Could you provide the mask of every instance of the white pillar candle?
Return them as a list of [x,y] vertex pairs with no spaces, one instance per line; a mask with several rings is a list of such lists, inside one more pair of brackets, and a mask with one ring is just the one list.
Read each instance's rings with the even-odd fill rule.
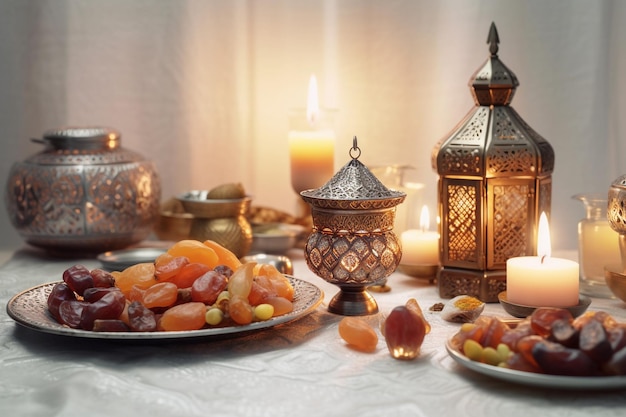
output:
[[310,80],[307,100],[306,123],[298,126],[291,126],[288,135],[290,158],[291,180],[293,189],[297,192],[317,188],[325,184],[334,174],[334,158],[335,134],[332,129],[324,125],[325,121],[321,119],[321,114],[319,106],[316,77],[312,75]]
[[550,257],[550,247],[549,230],[545,213],[541,214],[538,235],[538,256],[515,257],[507,260],[507,300],[512,303],[536,307],[566,307],[578,304],[579,300],[579,263],[570,260]]
[[401,264],[406,265],[439,265],[439,233],[428,231],[429,219],[428,207],[424,206],[421,213],[420,222],[421,229],[413,229],[402,232],[401,236],[402,252]]

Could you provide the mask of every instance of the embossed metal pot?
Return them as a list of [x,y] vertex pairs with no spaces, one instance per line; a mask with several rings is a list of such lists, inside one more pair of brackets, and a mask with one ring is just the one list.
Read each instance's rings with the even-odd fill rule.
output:
[[47,250],[56,254],[71,255],[82,253],[94,253],[122,248],[141,241],[149,235],[158,213],[161,190],[159,177],[153,163],[136,153],[121,147],[120,133],[112,129],[99,127],[69,127],[45,132],[42,140],[33,140],[47,145],[43,151],[13,165],[10,171],[5,191],[5,204],[12,224],[27,243]]
[[377,303],[367,291],[367,287],[384,283],[386,278],[394,272],[400,261],[402,254],[401,243],[393,231],[396,206],[404,201],[406,193],[388,189],[352,154],[353,151],[361,153],[355,142],[351,151],[352,160],[347,164],[326,184],[318,189],[304,191],[300,193],[305,202],[311,205],[313,228],[305,247],[305,259],[310,270],[328,282],[338,286],[340,290],[329,303],[328,310],[334,313],[353,316],[372,314],[378,311]]
[[203,241],[208,239],[216,242],[230,250],[238,257],[248,255],[252,242],[252,228],[246,216],[250,210],[251,198],[247,197],[236,199],[207,199],[207,191],[193,190],[176,198],[181,202],[186,212],[193,215],[189,236],[192,239]]

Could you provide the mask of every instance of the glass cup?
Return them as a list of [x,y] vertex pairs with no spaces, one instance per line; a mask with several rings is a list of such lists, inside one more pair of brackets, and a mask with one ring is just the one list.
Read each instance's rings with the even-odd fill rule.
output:
[[613,296],[605,281],[605,266],[621,264],[621,256],[619,246],[619,234],[611,228],[607,218],[607,212],[608,196],[597,193],[576,194],[572,198],[583,202],[585,209],[585,217],[578,222],[578,252],[580,268],[580,292],[593,297],[612,298]]

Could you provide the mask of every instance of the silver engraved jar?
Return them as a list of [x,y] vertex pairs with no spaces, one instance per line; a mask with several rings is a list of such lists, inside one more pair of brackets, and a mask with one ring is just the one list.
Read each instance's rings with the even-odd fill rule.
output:
[[5,204],[12,224],[27,243],[59,255],[94,253],[122,248],[139,242],[148,236],[157,217],[161,193],[160,181],[154,164],[136,153],[121,147],[121,134],[114,129],[99,127],[68,127],[45,132],[42,139],[33,139],[45,145],[45,149],[21,162],[15,163],[11,168],[5,190]]

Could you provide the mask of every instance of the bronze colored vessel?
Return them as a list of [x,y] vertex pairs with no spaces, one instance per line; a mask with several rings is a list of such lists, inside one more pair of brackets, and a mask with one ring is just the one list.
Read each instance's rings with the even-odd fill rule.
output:
[[246,216],[250,210],[251,198],[247,197],[234,199],[207,199],[207,191],[195,191],[185,193],[177,198],[182,204],[186,212],[194,215],[190,227],[189,238],[201,241],[212,240],[230,250],[238,257],[248,255],[252,242],[252,231],[251,226]]
[[307,190],[300,193],[305,202],[311,206],[313,229],[307,240],[305,247],[305,259],[310,270],[328,282],[337,285],[340,289],[329,304],[328,310],[333,313],[352,316],[372,314],[378,311],[377,303],[365,289],[369,286],[384,283],[385,279],[394,272],[400,261],[402,253],[400,241],[393,231],[396,206],[404,201],[406,193],[388,189],[359,161],[360,151],[355,137],[350,153],[352,160],[331,178],[328,183],[318,189]]

